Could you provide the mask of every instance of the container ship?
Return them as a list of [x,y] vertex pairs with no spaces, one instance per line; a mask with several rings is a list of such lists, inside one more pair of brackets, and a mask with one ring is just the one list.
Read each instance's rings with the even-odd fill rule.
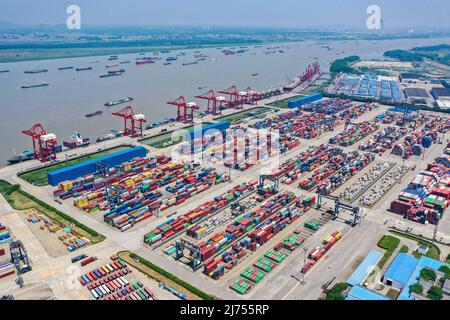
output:
[[97,137],[96,141],[97,143],[113,139],[122,136],[121,133],[118,132],[114,130],[111,130],[111,133],[110,133]]
[[100,111],[98,111],[91,113],[86,114],[85,117],[91,117],[95,116],[100,115],[104,112],[102,111],[98,110]]
[[38,87],[42,87],[49,86],[49,83],[45,82],[43,82],[39,84],[29,85],[24,85],[20,87],[23,89],[34,88]]
[[15,155],[7,160],[8,165],[10,165],[26,161],[33,159],[33,151],[27,150],[25,151],[24,151],[20,154]]
[[70,149],[87,146],[90,144],[90,139],[81,137],[80,133],[78,132],[74,132],[74,133],[68,140],[64,140],[63,143],[64,146]]
[[129,97],[127,98],[106,102],[104,105],[108,107],[117,105],[125,103],[132,101],[133,101],[133,98]]
[[76,68],[76,71],[84,71],[91,70],[94,68],[90,67],[82,67],[80,68]]
[[46,69],[36,69],[34,70],[28,70],[23,72],[26,74],[31,74],[44,73],[49,71]]

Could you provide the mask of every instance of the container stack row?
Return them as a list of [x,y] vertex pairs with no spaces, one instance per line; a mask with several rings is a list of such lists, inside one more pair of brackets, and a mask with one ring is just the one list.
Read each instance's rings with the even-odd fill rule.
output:
[[227,206],[239,199],[241,199],[256,190],[257,181],[253,180],[234,187],[223,194],[215,197],[213,201],[208,201],[197,207],[191,210],[182,216],[175,219],[170,219],[157,227],[148,233],[144,235],[144,242],[150,245],[156,245],[165,241],[169,238],[178,234],[185,230],[190,226],[195,224],[206,218],[215,214]]

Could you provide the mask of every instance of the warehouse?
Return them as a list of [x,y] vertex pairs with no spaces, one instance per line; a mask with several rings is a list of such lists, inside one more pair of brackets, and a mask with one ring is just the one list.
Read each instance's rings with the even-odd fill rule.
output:
[[415,269],[418,263],[418,259],[414,257],[404,253],[399,253],[391,264],[386,272],[383,277],[383,283],[389,286],[399,289],[403,289],[407,283],[411,275]]
[[365,288],[358,286],[353,286],[347,295],[346,300],[389,300],[388,298],[375,292]]
[[288,106],[290,108],[296,108],[300,106],[305,104],[317,102],[317,101],[322,100],[323,97],[321,93],[317,93],[312,95],[300,98],[295,100],[289,101]]
[[431,91],[431,92],[433,96],[436,100],[450,100],[450,88],[433,88]]
[[95,172],[99,163],[103,163],[110,167],[115,166],[122,163],[130,160],[137,157],[145,157],[148,151],[143,147],[137,147],[111,154],[95,159],[71,166],[52,171],[47,174],[48,178],[48,181],[51,186],[55,186],[59,183],[63,181],[76,179],[84,175],[90,174]]
[[376,265],[381,256],[380,252],[375,250],[371,250],[361,263],[348,279],[347,283],[353,286],[360,285],[363,283],[363,282],[372,271],[373,269]]

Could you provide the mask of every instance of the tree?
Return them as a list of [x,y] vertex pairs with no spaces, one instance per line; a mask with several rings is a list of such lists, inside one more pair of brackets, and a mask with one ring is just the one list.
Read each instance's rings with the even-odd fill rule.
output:
[[410,285],[410,287],[409,288],[411,293],[422,294],[423,290],[423,286],[418,283],[417,283]]
[[420,271],[420,278],[424,279],[425,280],[431,281],[435,281],[437,276],[435,272],[433,270],[426,268],[425,268]]
[[432,300],[441,300],[443,296],[443,291],[440,287],[434,286],[432,286],[429,290],[427,294],[427,297]]

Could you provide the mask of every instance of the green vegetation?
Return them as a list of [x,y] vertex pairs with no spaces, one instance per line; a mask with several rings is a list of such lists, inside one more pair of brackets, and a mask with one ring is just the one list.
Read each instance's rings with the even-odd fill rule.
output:
[[[422,237],[417,236],[402,232],[394,230],[390,230],[390,232],[396,235],[413,240],[417,241],[418,245],[427,245],[429,248],[427,253],[426,256],[435,259],[439,260],[440,254],[441,252],[439,248],[430,241]],[[416,258],[420,258],[422,256],[416,250],[412,253]]]
[[443,272],[444,273],[443,280],[444,282],[446,279],[450,279],[450,267],[446,265],[442,265],[439,269],[439,271]]
[[48,181],[47,174],[52,171],[74,165],[90,160],[96,159],[113,153],[125,150],[130,148],[130,146],[120,146],[90,154],[53,164],[37,169],[25,172],[19,175],[19,177],[32,184],[38,186],[44,186],[48,185]]
[[427,297],[432,300],[441,300],[443,296],[443,291],[440,287],[434,286],[432,286],[429,290],[427,294]]
[[[181,135],[179,136],[174,136],[175,140],[172,140],[172,134],[177,131],[171,131],[146,138],[145,138],[139,141],[140,143],[156,148],[165,148],[179,143],[183,141],[184,139],[183,132],[185,131],[180,131]],[[193,125],[178,129],[180,130],[184,130],[191,131],[197,129],[194,125]],[[201,124],[204,126],[211,124],[212,123],[205,122]]]
[[402,61],[423,61],[423,56],[418,54],[416,54],[410,51],[404,50],[389,50],[391,51],[387,51],[382,54],[386,57],[387,57]]
[[399,251],[399,252],[403,253],[407,253],[409,250],[409,249],[406,245],[402,245],[402,246]]
[[386,250],[385,254],[383,256],[378,263],[378,266],[381,270],[385,264],[389,259],[393,253],[400,243],[400,239],[397,238],[389,235],[384,235],[379,241],[377,244],[378,246],[379,247]]
[[411,285],[410,284],[409,291],[410,289],[410,293],[422,294],[423,292],[423,286],[418,283],[416,283]]
[[326,300],[345,300],[345,298],[342,293],[347,289],[350,285],[346,283],[336,283],[327,293],[325,298],[323,299]]
[[[215,297],[206,293],[186,282],[169,272],[154,264],[134,253],[129,253],[129,257],[134,260],[153,270],[159,274],[172,281],[204,300],[215,300]],[[160,279],[155,279],[158,280]]]
[[271,110],[270,108],[264,107],[255,107],[250,109],[235,113],[225,116],[217,118],[214,120],[224,121],[228,121],[232,124],[236,124],[238,122],[247,118],[260,115],[265,113]]
[[19,210],[26,210],[32,208],[47,216],[47,217],[63,226],[71,229],[76,233],[89,239],[93,243],[98,243],[104,240],[106,238],[94,230],[82,224],[73,218],[60,211],[21,189],[19,185],[12,185],[6,181],[0,179],[0,192],[14,209]]
[[269,106],[279,108],[288,108],[288,104],[289,102],[303,97],[304,96],[298,95],[275,101],[267,104]]
[[427,268],[423,268],[420,272],[420,278],[429,281],[435,281],[437,276],[435,272],[435,271],[432,270]]
[[348,73],[354,73],[355,71],[356,70],[349,66],[350,63],[352,63],[356,62],[360,60],[360,58],[361,57],[353,55],[355,56],[351,56],[341,59],[337,59],[333,61],[330,67],[330,72],[335,73],[341,73],[339,72]]

